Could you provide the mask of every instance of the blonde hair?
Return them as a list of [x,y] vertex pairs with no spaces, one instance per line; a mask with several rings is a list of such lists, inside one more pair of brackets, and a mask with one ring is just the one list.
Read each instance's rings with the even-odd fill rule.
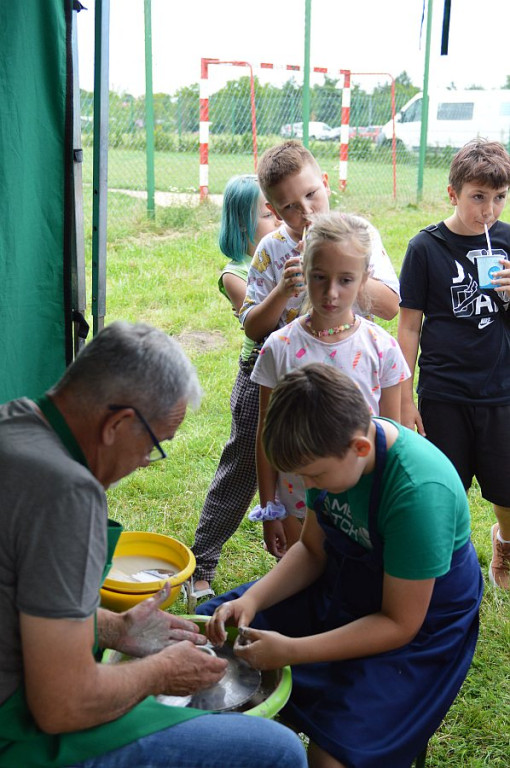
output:
[[[308,280],[315,256],[324,242],[330,242],[341,244],[351,241],[364,260],[364,271],[368,275],[372,250],[372,244],[368,222],[363,218],[354,214],[342,213],[333,211],[312,217],[312,226],[306,240],[305,250],[303,258],[303,269],[306,280]],[[358,297],[358,302],[363,311],[368,313],[370,309],[370,300],[363,286]],[[309,307],[309,303],[306,299],[304,303]]]

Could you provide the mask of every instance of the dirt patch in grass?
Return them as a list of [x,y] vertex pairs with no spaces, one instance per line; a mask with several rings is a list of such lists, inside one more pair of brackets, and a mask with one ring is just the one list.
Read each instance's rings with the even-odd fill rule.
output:
[[185,331],[175,337],[182,344],[183,348],[189,351],[206,351],[223,347],[227,345],[227,340],[221,332],[217,331]]

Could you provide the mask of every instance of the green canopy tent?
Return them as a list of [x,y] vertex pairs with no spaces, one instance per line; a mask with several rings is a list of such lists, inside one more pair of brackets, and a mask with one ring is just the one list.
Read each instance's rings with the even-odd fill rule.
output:
[[[76,15],[82,7],[78,0],[0,0],[0,403],[22,395],[32,397],[44,391],[59,378],[83,342],[88,328],[84,320],[85,298],[79,90],[77,74]],[[94,164],[93,290],[94,316],[100,326],[104,313],[104,301],[106,198],[106,139],[107,108],[100,101],[107,87],[108,0],[96,0],[96,59],[97,120],[95,124]]]

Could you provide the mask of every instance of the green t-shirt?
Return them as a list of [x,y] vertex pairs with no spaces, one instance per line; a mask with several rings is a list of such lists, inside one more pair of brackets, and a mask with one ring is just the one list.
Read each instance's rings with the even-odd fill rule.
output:
[[[230,299],[225,289],[223,282],[223,276],[228,273],[232,274],[247,282],[248,272],[251,262],[251,257],[246,255],[243,262],[230,261],[223,269],[218,280],[218,286],[221,293],[230,301]],[[249,358],[255,342],[248,338],[244,332],[244,331],[241,325],[240,327],[243,334],[243,342],[241,350],[241,357],[245,362]]]
[[[465,544],[470,534],[470,519],[467,497],[457,472],[447,457],[425,438],[396,423],[400,435],[388,452],[382,482],[378,514],[378,530],[383,542],[384,571],[393,577],[417,580],[443,576],[449,571],[453,552]],[[341,494],[326,495],[324,510],[332,524],[367,549],[371,548],[368,533],[368,510],[373,475],[363,475],[355,487]],[[320,489],[309,489],[307,493],[307,506],[311,509]]]

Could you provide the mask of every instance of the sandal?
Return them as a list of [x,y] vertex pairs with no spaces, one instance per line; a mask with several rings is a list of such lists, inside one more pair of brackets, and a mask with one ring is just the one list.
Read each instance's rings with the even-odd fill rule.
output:
[[185,590],[188,606],[188,613],[193,614],[198,601],[204,599],[204,598],[215,597],[215,591],[210,587],[203,589],[195,590],[195,580],[192,575],[189,580],[183,585]]

